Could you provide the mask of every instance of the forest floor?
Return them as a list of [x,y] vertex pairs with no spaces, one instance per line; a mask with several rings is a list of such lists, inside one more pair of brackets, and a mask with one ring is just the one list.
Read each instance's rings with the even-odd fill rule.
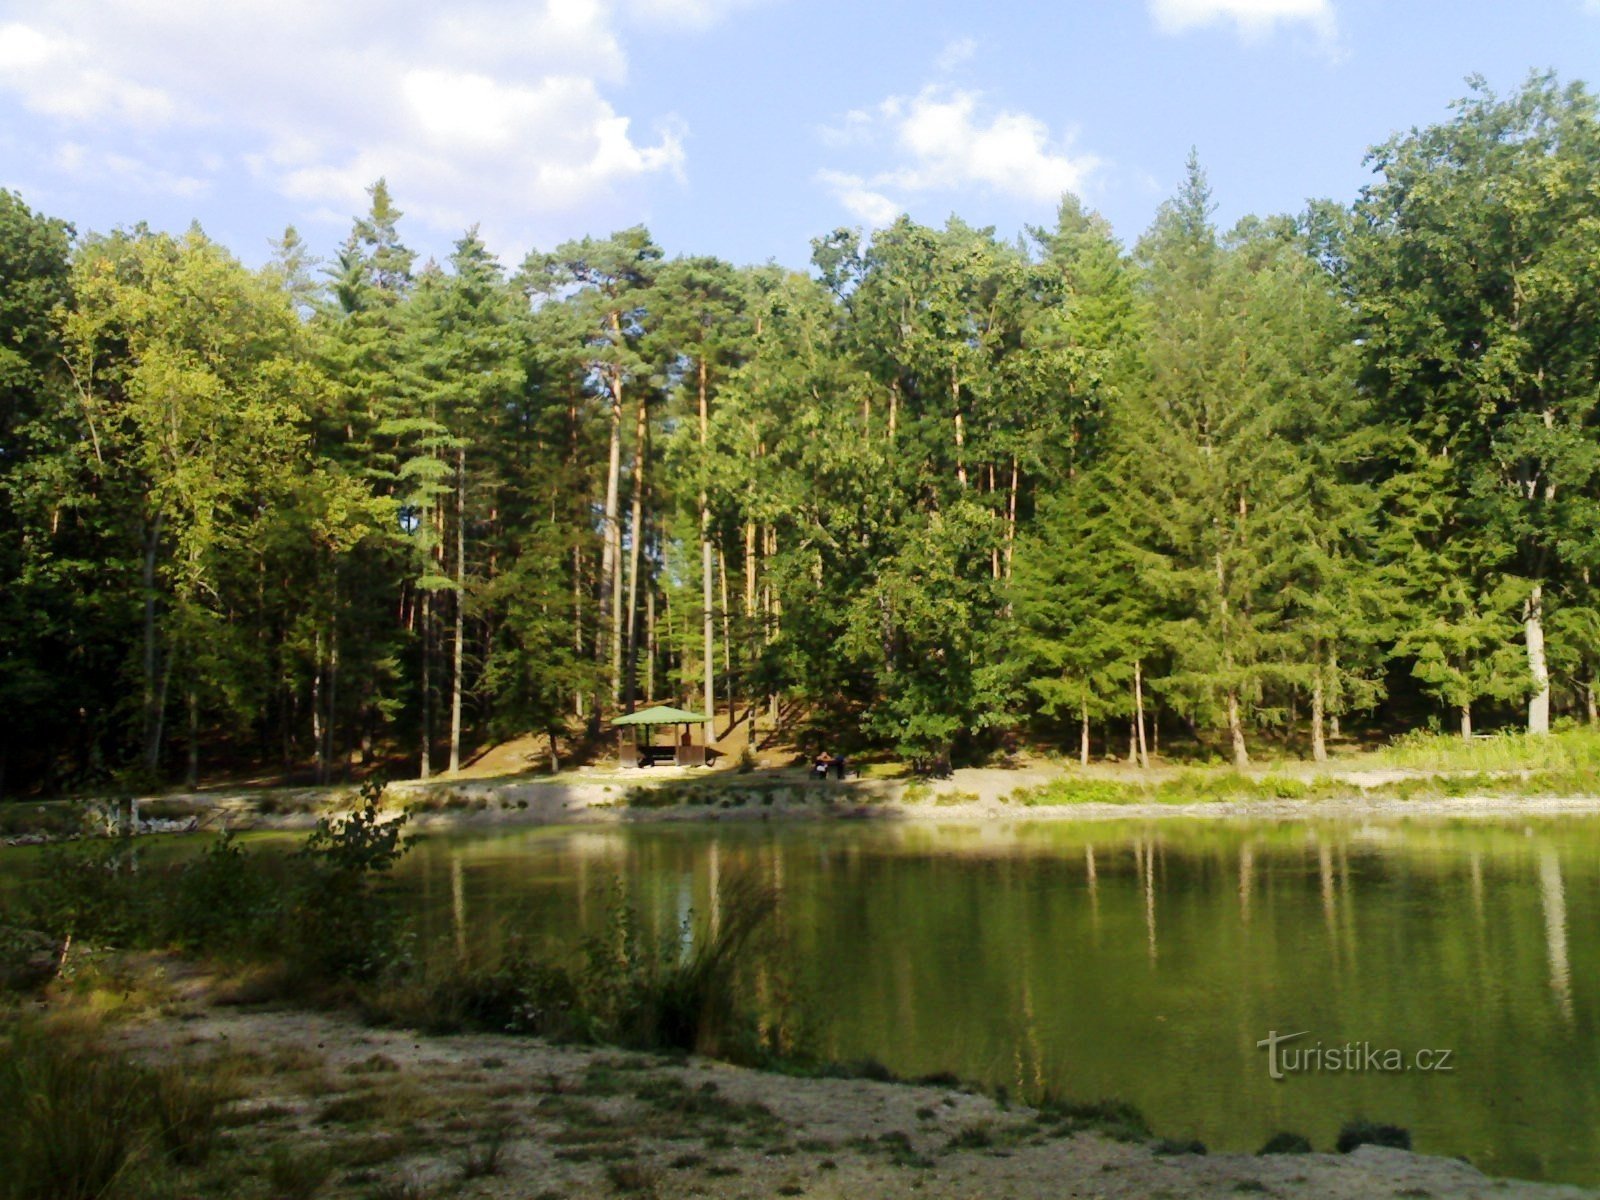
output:
[[1121,1141],[1044,1110],[1013,1105],[955,1086],[787,1076],[695,1058],[657,1057],[488,1034],[441,1037],[368,1027],[342,1015],[228,1003],[225,986],[177,963],[147,967],[139,1004],[97,1028],[113,1048],[221,1084],[223,1143],[192,1181],[206,1195],[536,1199],[633,1194],[643,1200],[674,1197],[1228,1197],[1245,1194],[1354,1200],[1399,1196],[1564,1200],[1596,1194],[1576,1188],[1489,1179],[1464,1162],[1368,1146],[1347,1154],[1263,1155],[1182,1152],[1137,1130],[1109,1128]]

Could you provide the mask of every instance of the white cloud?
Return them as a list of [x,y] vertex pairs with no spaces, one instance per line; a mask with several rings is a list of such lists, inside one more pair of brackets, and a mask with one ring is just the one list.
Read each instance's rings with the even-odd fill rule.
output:
[[861,176],[839,171],[824,170],[818,173],[818,179],[832,190],[839,201],[852,216],[869,227],[880,227],[890,224],[903,211],[903,207],[882,193],[872,190]]
[[179,107],[162,88],[142,85],[98,66],[91,48],[78,41],[56,36],[20,23],[0,24],[0,85],[19,91],[30,111],[46,116],[84,122],[109,118],[137,127],[161,126],[179,118]]
[[942,73],[948,73],[972,59],[977,52],[978,44],[973,37],[962,37],[948,42],[935,59],[935,68]]
[[929,86],[913,97],[889,97],[873,110],[848,113],[844,123],[854,145],[868,147],[892,163],[867,175],[836,169],[819,172],[817,177],[853,215],[873,226],[885,223],[903,209],[886,194],[951,193],[973,188],[1038,205],[1054,204],[1064,192],[1078,192],[1102,163],[1094,155],[1069,153],[1064,139],[1053,137],[1047,124],[1029,113],[1005,110],[989,111],[980,92]]
[[120,153],[91,148],[75,142],[67,142],[56,148],[51,164],[59,173],[74,181],[114,187],[121,192],[145,195],[168,195],[189,198],[202,196],[210,190],[210,183],[202,178],[164,169]]
[[680,26],[697,29],[709,27],[733,12],[759,4],[763,0],[627,0],[627,7],[631,14],[649,23]]
[[1150,11],[1160,29],[1168,33],[1179,33],[1202,26],[1230,22],[1246,37],[1262,36],[1275,25],[1303,22],[1325,37],[1333,36],[1335,24],[1331,0],[1149,0]]
[[[643,131],[605,95],[626,78],[627,64],[612,0],[538,0],[509,6],[496,0],[339,0],[79,0],[58,6],[0,0],[0,88],[42,119],[31,135],[60,148],[52,161],[62,177],[88,181],[97,169],[105,182],[135,190],[197,195],[208,177],[241,162],[262,183],[313,210],[362,211],[367,184],[384,175],[407,214],[450,233],[475,220],[525,238],[529,229],[614,201],[639,181],[684,170],[683,133],[669,113]],[[641,10],[681,9],[698,20],[713,19],[737,0],[625,0]]]

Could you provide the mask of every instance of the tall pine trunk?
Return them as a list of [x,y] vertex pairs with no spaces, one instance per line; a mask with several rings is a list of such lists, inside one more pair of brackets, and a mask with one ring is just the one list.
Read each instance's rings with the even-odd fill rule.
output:
[[[599,587],[602,612],[601,631],[608,636],[598,639],[607,645],[602,657],[609,656],[611,699],[615,704],[621,689],[621,629],[619,564],[621,544],[619,517],[621,449],[623,410],[623,385],[620,369],[614,369],[608,381],[611,393],[607,482],[603,515],[603,547]],[[614,318],[613,325],[620,341],[620,321]]]
[[431,591],[423,590],[420,621],[421,629],[421,716],[419,777],[423,780],[429,779],[431,774],[431,637],[432,619]]
[[[711,723],[707,730],[707,741],[715,734],[715,644],[713,590],[713,549],[711,539],[708,490],[702,485],[699,496],[702,574],[704,665],[704,700],[705,712]],[[703,473],[708,450],[709,430],[707,361],[702,354],[698,366],[699,429],[701,456],[700,468]]]
[[157,689],[157,614],[156,565],[164,516],[160,511],[152,517],[146,533],[142,567],[143,611],[143,764],[152,774],[160,764],[161,708],[164,702],[164,688]]
[[1142,680],[1142,660],[1135,658],[1134,669],[1135,725],[1137,737],[1137,758],[1141,768],[1149,768],[1149,753],[1147,748]]
[[624,689],[624,711],[633,712],[636,691],[639,576],[643,535],[646,441],[648,416],[646,401],[641,399],[637,407],[633,465],[634,481],[631,511],[631,530],[625,630],[626,642],[626,655]]
[[1459,705],[1459,715],[1460,733],[1463,740],[1470,742],[1473,736],[1471,708],[1470,703]]
[[1083,702],[1080,707],[1081,722],[1079,755],[1081,765],[1088,766],[1090,759],[1090,724],[1087,703]]
[[465,625],[464,619],[465,595],[466,461],[466,451],[464,445],[458,449],[458,474],[456,528],[456,585],[454,603],[454,622],[449,773],[456,774],[460,767],[460,749],[462,714]]

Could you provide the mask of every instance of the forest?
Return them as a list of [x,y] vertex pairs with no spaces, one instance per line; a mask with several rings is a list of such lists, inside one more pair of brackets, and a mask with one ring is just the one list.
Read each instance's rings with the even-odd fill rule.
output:
[[663,699],[720,714],[715,736],[742,739],[785,715],[853,751],[881,749],[929,770],[1033,745],[1136,762],[1177,744],[1245,766],[1263,744],[1322,760],[1336,735],[1592,721],[1600,696],[1600,113],[1586,88],[1540,73],[1506,96],[1476,80],[1444,121],[1375,146],[1360,196],[1219,229],[1200,160],[1131,248],[1070,194],[1053,224],[1011,241],[957,219],[818,236],[809,272],[666,255],[643,227],[572,241],[505,265],[468,229],[446,262],[417,261],[384,180],[332,259],[320,262],[292,227],[257,272],[199,231],[81,233],[0,190],[0,794],[172,783],[246,765],[328,781],[375,762],[436,776],[500,739],[538,734],[554,767],[597,749],[606,718]]

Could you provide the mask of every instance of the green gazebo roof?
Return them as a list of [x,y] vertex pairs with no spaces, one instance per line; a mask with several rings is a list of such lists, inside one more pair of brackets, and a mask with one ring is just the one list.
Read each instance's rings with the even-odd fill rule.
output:
[[704,715],[669,706],[657,705],[615,718],[611,722],[612,726],[631,725],[643,726],[681,724],[699,724],[708,722],[710,718]]

